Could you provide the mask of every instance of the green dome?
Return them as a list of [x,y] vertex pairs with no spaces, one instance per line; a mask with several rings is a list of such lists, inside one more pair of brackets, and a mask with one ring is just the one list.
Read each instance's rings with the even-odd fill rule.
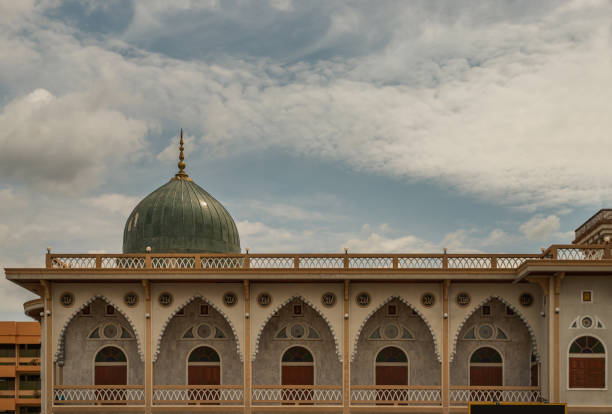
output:
[[123,253],[144,253],[149,245],[152,253],[240,253],[239,235],[234,221],[223,205],[193,181],[174,178],[146,197],[134,208],[125,225],[123,243]]
[[124,228],[123,253],[145,253],[148,246],[152,253],[240,253],[240,244],[239,235],[234,221],[224,206],[198,185],[184,172],[183,140],[181,129],[179,171],[169,182],[152,192],[137,205],[129,216]]

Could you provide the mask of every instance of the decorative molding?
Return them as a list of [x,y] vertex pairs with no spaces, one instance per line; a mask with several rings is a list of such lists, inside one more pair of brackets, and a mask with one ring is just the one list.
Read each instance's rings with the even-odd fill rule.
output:
[[523,322],[527,328],[532,342],[532,351],[536,357],[536,362],[541,362],[540,358],[540,354],[538,350],[536,335],[534,330],[529,323],[526,317],[522,314],[518,308],[499,295],[492,295],[487,297],[479,303],[473,307],[471,311],[466,314],[466,315],[458,326],[453,339],[452,350],[450,354],[450,362],[453,362],[456,352],[457,343],[459,338],[459,335],[463,327],[472,315],[485,304],[493,299],[497,299],[505,305],[511,308],[515,313]]
[[235,327],[228,315],[218,306],[202,295],[200,294],[196,294],[191,297],[180,306],[178,307],[171,313],[162,326],[161,330],[156,342],[156,346],[152,361],[155,363],[159,355],[162,339],[166,329],[171,321],[178,312],[190,303],[197,299],[201,299],[223,316],[230,326],[236,345],[238,355],[241,362],[243,361],[243,357],[240,346],[239,337]]
[[389,297],[372,310],[364,319],[357,330],[355,337],[355,341],[352,353],[351,352],[350,362],[353,362],[357,353],[358,342],[361,334],[366,324],[374,314],[392,300],[397,299],[406,305],[418,315],[425,324],[431,333],[434,344],[434,352],[438,361],[441,362],[441,358],[435,333],[433,328],[421,311],[402,297],[397,295],[394,295]]
[[138,353],[142,362],[145,362],[145,357],[141,342],[141,339],[139,333],[130,317],[118,306],[105,296],[101,294],[98,294],[93,296],[74,311],[65,321],[59,333],[57,348],[57,350],[54,356],[54,362],[59,363],[63,363],[65,355],[64,354],[65,347],[64,338],[67,327],[74,317],[78,315],[85,307],[92,304],[95,300],[100,299],[112,306],[125,318],[133,331],[137,342],[137,347]]
[[260,339],[267,324],[273,316],[276,313],[282,309],[286,305],[295,299],[299,299],[312,308],[320,315],[327,324],[331,332],[335,345],[336,353],[340,362],[342,362],[342,354],[339,347],[339,342],[336,334],[327,316],[315,305],[311,301],[296,293],[295,295],[291,296],[281,303],[269,313],[265,320],[264,320],[257,333],[254,351],[252,355],[252,361],[255,361],[259,348]]

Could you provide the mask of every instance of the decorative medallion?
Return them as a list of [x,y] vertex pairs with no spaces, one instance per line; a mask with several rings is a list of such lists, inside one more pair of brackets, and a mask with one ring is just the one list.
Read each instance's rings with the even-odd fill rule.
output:
[[582,318],[581,323],[582,327],[587,329],[592,327],[593,326],[593,322],[592,318],[591,318],[587,316],[587,317]]
[[356,296],[356,301],[359,306],[365,307],[369,306],[371,299],[370,295],[368,293],[364,292],[361,293]]
[[322,295],[321,301],[323,305],[327,307],[331,307],[335,305],[336,301],[336,295],[331,292],[327,292]]
[[435,297],[433,293],[426,293],[422,295],[421,300],[423,306],[428,307],[428,308],[433,306],[435,303]]
[[487,324],[483,325],[481,325],[478,329],[478,334],[481,339],[488,339],[492,338],[493,334],[494,331],[492,326]]
[[459,293],[456,298],[456,302],[458,305],[463,307],[469,305],[471,301],[471,298],[469,294],[465,292],[461,292],[463,293]]
[[65,307],[69,307],[73,305],[74,301],[74,296],[73,294],[69,292],[65,292],[60,296],[60,300],[61,304]]
[[257,298],[257,302],[260,306],[265,307],[266,307],[271,304],[272,299],[270,295],[270,294],[263,292],[265,293],[260,293]]
[[533,297],[532,295],[528,293],[525,293],[520,296],[519,301],[521,305],[527,307],[533,304]]
[[223,302],[228,306],[233,306],[237,303],[238,299],[236,294],[232,292],[228,292],[223,295]]
[[160,305],[165,307],[170,306],[173,300],[173,298],[171,294],[167,292],[166,292],[159,294],[159,301]]
[[133,292],[128,292],[124,297],[124,301],[127,306],[132,307],[136,306],[136,305],[138,302],[138,296],[137,294]]

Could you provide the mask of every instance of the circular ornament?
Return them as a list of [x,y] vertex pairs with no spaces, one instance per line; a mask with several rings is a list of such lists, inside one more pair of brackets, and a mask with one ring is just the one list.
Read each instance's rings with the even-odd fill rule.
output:
[[260,293],[257,298],[257,302],[260,306],[265,307],[269,306],[271,303],[272,299],[269,293]]
[[159,297],[158,302],[159,300],[160,305],[165,307],[170,306],[173,300],[173,298],[171,294],[167,292],[164,292],[160,294]]
[[138,302],[138,295],[134,292],[129,292],[124,296],[124,300],[125,304],[129,307],[135,307]]
[[198,326],[197,331],[198,336],[204,339],[209,337],[211,333],[211,329],[208,325],[204,324]]
[[322,295],[321,301],[323,305],[327,307],[331,307],[335,305],[336,301],[336,295],[331,292],[327,292]]
[[523,293],[519,298],[519,301],[521,305],[527,307],[533,304],[533,297],[531,294],[527,293]]
[[490,339],[493,335],[493,329],[491,325],[481,325],[478,330],[478,334],[481,339]]
[[456,303],[460,306],[464,307],[470,304],[471,300],[471,298],[469,294],[465,292],[462,292],[458,294],[456,298]]
[[60,300],[61,304],[65,307],[69,307],[73,305],[74,301],[74,296],[73,294],[69,292],[65,292],[60,296]]
[[385,326],[384,331],[384,336],[389,339],[394,339],[399,335],[399,331],[397,326],[393,324],[390,324]]
[[223,302],[224,302],[226,306],[234,306],[237,302],[238,299],[236,294],[232,292],[228,292],[223,295]]
[[433,293],[426,293],[422,295],[421,299],[422,305],[428,308],[433,306],[435,303],[435,297]]
[[371,299],[370,295],[366,292],[361,292],[363,293],[358,294],[356,298],[356,301],[359,306],[364,307],[365,307],[369,306]]
[[581,324],[583,328],[591,328],[593,325],[593,320],[589,317],[585,317],[581,319]]
[[291,328],[290,332],[292,337],[298,339],[302,338],[305,334],[305,329],[303,325],[299,324],[294,324]]
[[103,332],[104,337],[111,339],[116,337],[118,333],[118,329],[116,325],[112,324],[109,324],[105,326],[104,325]]

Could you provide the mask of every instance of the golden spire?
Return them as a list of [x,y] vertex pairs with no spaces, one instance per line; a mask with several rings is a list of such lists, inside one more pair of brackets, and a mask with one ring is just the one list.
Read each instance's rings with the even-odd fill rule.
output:
[[191,180],[184,170],[186,166],[186,164],[184,160],[184,155],[183,151],[184,151],[183,131],[181,127],[180,134],[180,140],[179,151],[180,149],[178,166],[179,170],[178,172],[173,179],[186,180],[192,181]]

